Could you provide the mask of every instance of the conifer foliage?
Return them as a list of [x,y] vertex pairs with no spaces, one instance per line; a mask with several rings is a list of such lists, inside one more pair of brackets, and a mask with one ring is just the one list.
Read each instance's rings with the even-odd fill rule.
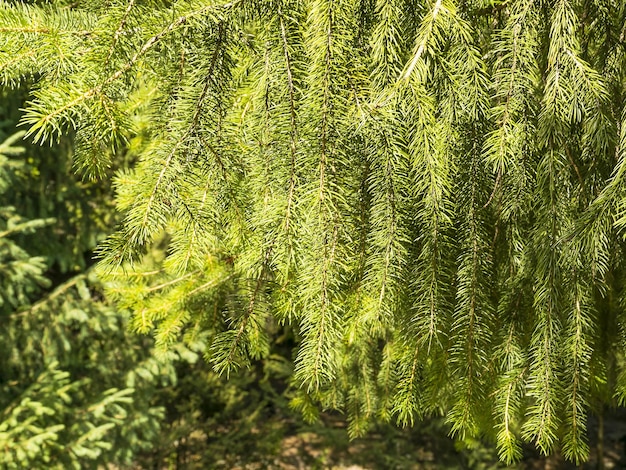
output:
[[[348,411],[352,434],[362,434],[375,416],[408,425],[426,414],[445,413],[454,433],[462,437],[484,434],[494,437],[503,460],[520,458],[520,439],[533,442],[546,454],[559,448],[569,460],[582,461],[587,457],[586,412],[626,396],[626,372],[622,359],[625,341],[623,301],[624,198],[626,39],[626,5],[623,0],[528,0],[455,2],[451,0],[185,0],[166,2],[146,0],[84,0],[71,5],[0,3],[0,81],[11,86],[33,76],[38,81],[22,120],[35,142],[48,143],[71,131],[77,134],[76,168],[95,178],[104,173],[115,151],[126,146],[136,163],[114,177],[118,207],[125,219],[102,247],[103,264],[122,304],[135,309],[134,328],[153,333],[164,348],[181,336],[209,338],[208,358],[221,373],[268,354],[277,323],[289,324],[298,335],[294,379],[303,393],[293,403],[313,418],[316,404]],[[158,245],[167,249],[163,259],[146,261],[144,254]]]

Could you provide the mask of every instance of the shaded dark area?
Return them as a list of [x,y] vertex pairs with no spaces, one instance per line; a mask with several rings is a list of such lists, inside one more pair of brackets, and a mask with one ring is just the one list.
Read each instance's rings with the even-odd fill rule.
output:
[[472,439],[461,442],[449,437],[449,428],[442,418],[431,418],[418,423],[412,428],[403,429],[391,424],[377,423],[366,436],[352,440],[348,438],[346,418],[337,412],[321,413],[319,422],[305,423],[299,413],[289,408],[289,398],[294,394],[288,385],[288,368],[279,370],[269,362],[252,370],[244,370],[227,380],[216,375],[206,363],[200,361],[194,364],[182,364],[178,369],[179,383],[160,392],[158,403],[167,409],[166,420],[158,445],[151,451],[141,454],[133,468],[176,469],[351,469],[498,469],[505,468],[528,469],[617,469],[626,467],[626,408],[607,409],[604,417],[603,466],[598,466],[598,443],[599,419],[590,415],[588,432],[590,449],[589,461],[579,466],[565,461],[556,454],[547,458],[541,455],[534,446],[524,443],[524,457],[517,465],[507,466],[499,462],[493,443]]

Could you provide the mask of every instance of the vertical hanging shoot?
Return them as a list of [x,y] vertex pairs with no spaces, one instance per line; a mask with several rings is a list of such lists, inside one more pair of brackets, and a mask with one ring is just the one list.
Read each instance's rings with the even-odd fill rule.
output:
[[459,247],[455,285],[455,305],[451,330],[451,361],[453,372],[454,403],[448,414],[448,420],[452,425],[452,432],[470,436],[478,434],[479,429],[488,427],[487,394],[491,380],[488,360],[491,352],[491,334],[493,327],[493,285],[492,222],[486,207],[492,178],[481,156],[483,125],[490,102],[489,82],[486,67],[474,42],[472,27],[456,14],[451,17],[451,45],[438,61],[442,64],[437,68],[443,76],[437,80],[440,112],[439,119],[449,123],[449,139],[452,143],[451,152],[455,170],[455,222]]
[[[402,126],[393,109],[379,108],[375,104],[369,107],[361,125],[367,161],[367,178],[365,185],[369,201],[368,214],[368,234],[366,246],[367,257],[365,262],[363,290],[365,299],[360,307],[359,323],[364,331],[379,336],[388,329],[402,304],[404,287],[403,282],[407,262],[410,237],[405,209],[411,184],[408,162],[403,138],[398,131]],[[379,1],[377,7],[377,23],[370,43],[376,60],[372,65],[370,74],[374,100],[381,99],[396,80],[402,64],[402,43],[399,5],[394,1]]]
[[342,283],[341,275],[347,263],[345,245],[349,237],[345,206],[350,197],[349,187],[340,183],[347,178],[349,169],[347,149],[341,145],[346,126],[343,116],[348,115],[350,87],[345,71],[350,62],[354,29],[355,3],[347,0],[318,0],[309,2],[305,45],[309,66],[307,78],[306,115],[308,122],[305,128],[307,143],[306,159],[303,163],[308,171],[308,179],[301,203],[306,205],[305,221],[300,233],[307,239],[303,244],[302,263],[299,282],[301,302],[300,322],[303,339],[295,364],[295,377],[309,391],[317,391],[330,384],[337,376],[337,355],[342,336],[344,310],[340,303]]
[[[546,453],[551,451],[557,440],[564,394],[567,397],[566,424],[572,428],[564,443],[569,458],[576,460],[587,453],[578,431],[584,428],[584,417],[580,417],[580,408],[585,406],[585,390],[584,369],[589,356],[584,353],[584,332],[581,328],[588,314],[583,311],[585,304],[580,296],[585,289],[576,273],[576,257],[568,256],[560,241],[568,225],[572,223],[571,215],[578,205],[574,198],[565,196],[573,193],[571,173],[581,178],[572,155],[576,148],[575,143],[569,134],[569,126],[583,123],[596,101],[604,99],[605,89],[599,75],[580,58],[576,27],[577,19],[569,1],[559,0],[552,11],[542,111],[538,123],[538,147],[541,157],[537,168],[538,212],[535,228],[536,244],[533,249],[537,258],[535,292],[534,299],[538,322],[533,336],[530,373],[531,394],[535,399],[525,429],[526,435],[535,439],[538,446]],[[574,376],[567,374],[567,380],[561,379],[559,362],[564,359],[573,362],[571,369]],[[568,299],[565,290],[572,273],[575,281],[572,298]],[[574,342],[566,355],[560,346],[563,336]],[[564,327],[573,320],[574,324],[568,336]],[[573,313],[566,315],[567,303],[573,304]]]
[[[616,148],[617,163],[611,179],[605,190],[598,196],[597,204],[603,204],[605,200],[609,201],[613,200],[617,208],[615,225],[623,235],[626,224],[626,198],[623,197],[626,172],[626,104],[624,106],[618,128],[619,132],[619,139]],[[626,368],[622,368],[617,379],[617,387],[616,394],[619,401],[622,404],[626,403]],[[616,344],[626,345],[626,314],[624,309],[619,312],[617,325],[619,330],[619,342]],[[621,304],[624,305],[624,293],[622,289],[621,296]]]
[[412,308],[398,319],[397,346],[400,350],[398,356],[398,380],[394,409],[399,421],[405,425],[413,422],[433,402],[421,403],[423,369],[426,357],[432,356],[430,380],[435,395],[445,385],[447,364],[445,356],[447,328],[451,298],[448,285],[451,280],[450,259],[445,257],[450,247],[447,233],[452,222],[452,205],[451,196],[453,168],[449,145],[452,134],[449,122],[438,119],[436,99],[432,82],[432,59],[445,48],[447,35],[453,28],[454,5],[446,1],[438,0],[428,5],[421,18],[412,52],[396,83],[391,90],[397,96],[396,122],[405,124],[395,131],[406,143],[406,150],[409,162],[410,188],[406,198],[409,206],[408,216],[413,219],[412,251],[416,258],[410,286]]
[[533,293],[525,286],[529,277],[529,263],[527,249],[530,241],[526,227],[532,212],[532,191],[534,155],[534,138],[535,87],[541,78],[536,58],[539,53],[540,40],[538,36],[537,5],[533,0],[520,0],[512,3],[502,29],[494,33],[493,48],[491,55],[494,98],[491,113],[494,129],[486,134],[483,151],[485,162],[491,168],[494,175],[493,188],[485,205],[494,215],[494,273],[498,303],[496,316],[493,364],[498,376],[493,395],[495,403],[493,413],[497,429],[496,440],[501,459],[510,463],[520,458],[522,450],[516,432],[522,416],[522,402],[526,368],[524,311],[531,310],[528,299]]

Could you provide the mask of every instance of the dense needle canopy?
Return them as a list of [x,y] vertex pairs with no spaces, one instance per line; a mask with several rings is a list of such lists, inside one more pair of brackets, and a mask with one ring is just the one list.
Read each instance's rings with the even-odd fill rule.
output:
[[[0,2],[0,80],[10,86],[29,79],[36,83],[22,122],[35,142],[52,142],[64,133],[75,132],[77,170],[93,177],[108,175],[112,155],[123,153],[132,165],[114,174],[118,207],[124,217],[118,231],[102,246],[103,264],[122,304],[135,309],[134,328],[152,332],[164,348],[180,335],[209,338],[208,359],[223,373],[268,354],[278,325],[288,325],[298,334],[294,378],[303,393],[293,404],[312,417],[315,404],[347,411],[353,434],[363,433],[374,417],[410,424],[424,415],[445,413],[454,434],[494,436],[504,461],[520,458],[520,437],[549,454],[558,447],[569,460],[581,461],[587,457],[586,425],[587,411],[626,397],[624,346],[624,208],[626,3],[622,0],[376,0],[253,0],[215,1],[86,0],[32,5]],[[145,256],[165,247],[165,256]]]

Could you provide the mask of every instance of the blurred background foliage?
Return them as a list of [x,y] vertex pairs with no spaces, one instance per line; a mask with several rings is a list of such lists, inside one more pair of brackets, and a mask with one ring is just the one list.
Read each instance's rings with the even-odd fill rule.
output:
[[71,139],[53,148],[35,147],[23,142],[15,127],[27,89],[1,91],[0,128],[0,210],[0,449],[0,468],[91,468],[108,463],[132,464],[136,452],[149,448],[158,434],[165,409],[154,404],[157,391],[176,380],[175,365],[178,355],[173,351],[170,358],[158,359],[152,356],[150,342],[127,331],[125,315],[113,307],[103,296],[100,284],[92,272],[94,246],[112,226],[114,215],[107,183],[86,183],[73,176]]

